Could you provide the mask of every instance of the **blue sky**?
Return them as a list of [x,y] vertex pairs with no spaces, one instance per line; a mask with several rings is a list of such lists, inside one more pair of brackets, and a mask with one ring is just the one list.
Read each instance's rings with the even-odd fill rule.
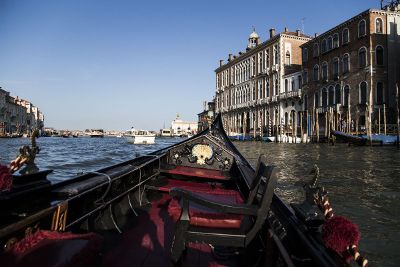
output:
[[183,120],[197,120],[197,113],[201,112],[203,100],[212,100],[215,88],[214,70],[219,65],[219,59],[226,59],[229,53],[235,54],[245,49],[253,25],[263,41],[267,38],[269,29],[273,27],[280,33],[286,25],[292,31],[303,28],[300,19],[304,18],[304,30],[306,34],[320,33],[369,8],[378,8],[380,1],[373,0],[266,1],[207,0],[191,1],[76,0],[0,0],[0,86],[14,95],[29,100],[45,113],[45,125],[63,129],[101,128],[122,130],[132,127],[156,130],[169,125],[178,112]]

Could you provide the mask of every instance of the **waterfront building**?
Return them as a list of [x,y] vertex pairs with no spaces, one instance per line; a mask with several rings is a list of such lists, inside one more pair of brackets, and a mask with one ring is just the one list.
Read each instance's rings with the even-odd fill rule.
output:
[[291,124],[293,117],[301,110],[301,67],[302,63],[300,46],[312,39],[299,31],[291,32],[286,27],[283,33],[276,34],[274,29],[269,30],[269,39],[263,43],[254,29],[248,39],[248,44],[245,52],[240,52],[235,57],[230,53],[226,64],[220,59],[220,66],[215,70],[216,76],[216,86],[215,107],[216,113],[222,113],[224,125],[228,135],[242,134],[247,135],[263,135],[274,134],[285,129],[281,126]]
[[396,82],[399,82],[400,72],[400,30],[399,23],[400,17],[399,6],[388,6],[381,9],[369,9],[355,16],[319,35],[302,45],[303,84],[305,111],[304,121],[307,120],[311,122],[310,133],[316,136],[317,132],[328,135],[329,127],[351,132],[368,131],[374,129],[374,132],[384,132],[383,128],[384,120],[389,124],[395,122],[396,109]]
[[176,119],[172,121],[171,126],[172,131],[174,136],[190,135],[198,133],[197,132],[198,123],[196,122],[189,122],[181,120],[179,115],[178,113]]
[[204,101],[203,111],[202,112],[198,114],[198,132],[200,132],[204,130],[209,127],[214,120],[215,116],[215,101],[209,102]]
[[44,124],[44,116],[42,112],[35,106],[27,100],[20,99],[18,96],[16,97],[11,96],[9,92],[4,90],[0,86],[0,134],[1,136],[13,134],[31,133],[35,129],[43,130]]

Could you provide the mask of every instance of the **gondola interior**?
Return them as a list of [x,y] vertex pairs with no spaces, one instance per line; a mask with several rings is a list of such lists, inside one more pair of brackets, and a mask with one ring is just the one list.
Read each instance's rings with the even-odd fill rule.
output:
[[346,266],[345,261],[322,245],[319,239],[318,226],[322,223],[320,217],[307,215],[311,207],[301,211],[304,206],[295,207],[296,212],[275,195],[274,191],[279,176],[277,167],[268,165],[262,156],[254,170],[228,139],[223,129],[221,120],[217,119],[211,128],[187,140],[162,150],[93,172],[83,174],[75,178],[52,185],[36,195],[31,192],[11,192],[4,194],[0,202],[2,210],[0,226],[0,240],[2,247],[0,266],[171,266],[175,265],[192,266]]

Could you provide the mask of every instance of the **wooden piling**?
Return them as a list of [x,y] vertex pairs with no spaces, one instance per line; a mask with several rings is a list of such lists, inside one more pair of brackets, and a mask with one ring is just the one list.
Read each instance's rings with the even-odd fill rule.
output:
[[303,142],[303,134],[304,136],[303,129],[303,117],[304,113],[302,110],[300,113],[300,139],[302,144]]
[[387,133],[386,129],[387,131],[386,122],[386,106],[387,105],[383,104],[383,110],[384,124],[384,135],[388,134]]
[[381,108],[379,106],[378,111],[378,134],[380,134],[381,123],[380,118],[381,120],[381,110],[380,112]]
[[396,85],[396,103],[397,119],[397,148],[400,148],[400,120],[399,103],[399,87],[397,82]]

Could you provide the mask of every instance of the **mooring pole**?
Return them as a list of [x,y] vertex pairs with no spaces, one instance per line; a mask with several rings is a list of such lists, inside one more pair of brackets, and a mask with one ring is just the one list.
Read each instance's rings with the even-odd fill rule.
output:
[[397,148],[400,148],[400,122],[399,105],[399,87],[397,82],[396,85],[396,102],[397,118]]
[[384,135],[388,134],[387,133],[386,128],[387,130],[386,123],[386,108],[384,103],[383,105],[383,109],[384,123]]
[[381,117],[381,109],[379,106],[378,111],[378,134],[380,134],[381,120],[380,121]]

